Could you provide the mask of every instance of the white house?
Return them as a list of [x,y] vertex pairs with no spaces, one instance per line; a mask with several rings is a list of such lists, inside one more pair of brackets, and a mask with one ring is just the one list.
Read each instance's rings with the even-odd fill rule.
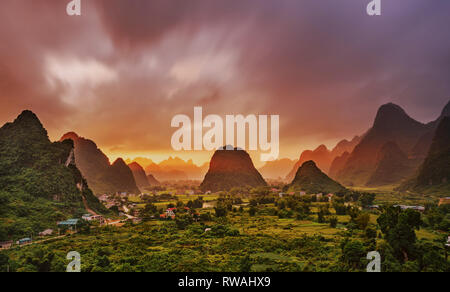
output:
[[51,229],[47,229],[39,233],[39,236],[49,236],[53,234],[53,230]]

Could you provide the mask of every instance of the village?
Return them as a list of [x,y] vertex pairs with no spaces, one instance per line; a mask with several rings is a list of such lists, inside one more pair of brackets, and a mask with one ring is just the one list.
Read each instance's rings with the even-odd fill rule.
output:
[[[164,188],[145,193],[137,194],[131,194],[124,192],[117,193],[113,195],[104,194],[99,197],[100,202],[114,214],[110,216],[99,215],[92,211],[82,215],[81,218],[70,218],[66,220],[55,222],[55,229],[49,228],[42,231],[35,238],[33,235],[13,241],[0,242],[0,250],[7,249],[45,242],[51,240],[67,236],[78,232],[80,227],[87,224],[91,228],[100,228],[108,226],[122,227],[128,222],[132,224],[139,224],[143,221],[142,214],[147,204],[153,204],[159,208],[159,216],[155,215],[151,216],[150,220],[175,220],[178,212],[190,214],[196,221],[200,214],[194,209],[208,209],[212,210],[216,205],[217,201],[221,194],[209,191],[205,192],[185,187],[186,188]],[[299,196],[307,196],[306,192],[301,191],[293,192],[282,192],[282,190],[277,188],[271,188],[268,194],[281,199],[296,195]],[[311,195],[314,201],[324,203],[332,203],[335,195],[331,193],[326,194],[320,193]],[[411,209],[422,213],[426,210],[424,206],[414,205],[394,205],[394,207],[399,207],[403,210]],[[245,199],[233,206],[237,208],[249,205],[249,201]],[[439,200],[439,206],[446,204],[450,204],[450,197],[446,197]],[[374,211],[378,210],[382,207],[378,205],[370,205],[365,208]],[[192,205],[194,200],[201,202],[201,205]],[[447,245],[450,246],[450,236]]]

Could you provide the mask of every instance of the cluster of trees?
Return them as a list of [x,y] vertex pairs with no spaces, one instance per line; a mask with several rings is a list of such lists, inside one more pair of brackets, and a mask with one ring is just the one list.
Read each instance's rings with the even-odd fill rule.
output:
[[439,243],[433,243],[426,241],[421,241],[417,239],[415,230],[420,229],[423,224],[421,214],[413,210],[402,210],[397,207],[388,207],[385,211],[377,220],[378,224],[381,229],[385,243],[381,248],[384,259],[383,268],[386,272],[393,271],[400,271],[417,272],[421,271],[430,272],[450,272],[450,266],[444,255],[445,254],[444,239]]
[[149,195],[147,194],[142,196],[142,198],[143,202],[148,203],[162,202],[165,201],[177,200],[177,197],[169,193],[161,193],[163,194],[155,195],[157,194]]
[[[367,219],[364,219],[355,212],[352,217],[353,223],[357,225],[362,223],[359,228],[366,226],[363,233],[358,235],[353,232],[341,242],[341,246],[342,254],[341,259],[342,263],[339,268],[345,271],[360,270],[364,270],[368,262],[365,257],[369,251],[380,251],[382,258],[382,271],[387,272],[450,272],[450,265],[446,258],[446,252],[444,244],[445,239],[441,238],[434,242],[426,240],[419,240],[415,232],[424,225],[421,214],[414,210],[401,210],[401,208],[392,206],[384,209],[383,213],[377,218],[377,225],[366,224]],[[381,239],[377,245],[377,237]],[[377,229],[382,232],[378,233]]]
[[427,206],[423,222],[423,226],[429,228],[446,232],[450,232],[450,204],[445,204],[440,206],[432,205]]
[[[90,208],[100,213],[107,213],[107,211],[89,189],[79,170],[69,161],[74,146],[72,141],[50,142],[46,131],[35,115],[29,111],[25,111],[12,123],[8,123],[0,129],[0,226],[0,240],[11,239],[17,239],[21,237],[34,235],[48,228],[54,228],[57,221],[73,217],[77,217],[86,212],[83,203],[83,197],[88,203]],[[77,185],[81,184],[84,188],[80,191]]]

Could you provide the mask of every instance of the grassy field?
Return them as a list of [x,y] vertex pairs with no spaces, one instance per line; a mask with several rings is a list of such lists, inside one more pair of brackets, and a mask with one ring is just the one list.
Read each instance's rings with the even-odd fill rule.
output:
[[[67,262],[65,258],[68,251],[76,250],[82,255],[83,271],[150,271],[205,272],[223,271],[227,272],[248,271],[260,272],[275,271],[334,271],[363,269],[344,266],[342,262],[342,242],[353,240],[360,242],[368,249],[373,250],[371,244],[365,237],[365,231],[357,229],[347,230],[351,219],[350,215],[337,215],[333,208],[329,208],[330,214],[326,217],[337,216],[338,222],[334,229],[329,223],[318,223],[317,213],[326,203],[311,203],[311,212],[306,218],[299,220],[295,215],[290,218],[268,215],[278,208],[274,203],[257,205],[257,214],[251,217],[249,199],[245,196],[241,211],[235,205],[233,211],[229,211],[226,217],[216,217],[213,206],[196,210],[202,213],[211,213],[211,221],[195,222],[185,228],[179,228],[176,221],[167,221],[153,220],[136,225],[128,224],[122,227],[107,227],[91,229],[90,234],[76,234],[53,241],[8,251],[8,256],[17,266],[17,271],[35,271],[40,268],[55,271],[63,271]],[[377,194],[375,200],[377,204],[391,203],[413,204],[423,204],[430,201],[435,202],[437,198],[406,193],[399,194],[392,190],[366,189]],[[431,243],[442,238],[444,234],[427,229],[416,230],[417,238]],[[175,204],[180,201],[186,203],[190,200],[195,200],[198,196],[180,195],[171,200],[154,203],[158,208],[164,209],[168,204]],[[369,225],[376,229],[378,236],[381,232],[377,224],[378,211],[369,213]],[[137,203],[139,208],[144,208],[145,204],[138,196],[129,198],[130,202]],[[205,202],[214,203],[219,199],[218,195],[202,196]],[[375,245],[385,244],[384,240],[376,236]],[[46,262],[40,263],[45,259],[51,259],[50,263]]]

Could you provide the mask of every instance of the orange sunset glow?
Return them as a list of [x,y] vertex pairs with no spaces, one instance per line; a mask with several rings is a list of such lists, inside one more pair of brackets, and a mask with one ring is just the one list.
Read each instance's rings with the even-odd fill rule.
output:
[[[338,141],[363,134],[370,127],[378,107],[388,102],[399,104],[413,117],[423,122],[429,122],[437,115],[448,100],[449,82],[443,82],[448,74],[448,35],[440,29],[447,16],[444,9],[434,9],[429,16],[417,20],[413,11],[421,11],[423,6],[420,1],[401,10],[398,3],[385,3],[385,14],[380,18],[367,18],[362,5],[354,5],[353,1],[328,1],[283,1],[283,5],[273,5],[273,1],[222,1],[214,5],[201,0],[182,5],[164,1],[139,1],[140,7],[121,0],[101,1],[84,1],[82,17],[69,17],[64,13],[66,1],[7,1],[3,2],[0,14],[0,122],[5,124],[24,109],[29,109],[37,114],[45,125],[52,140],[57,140],[66,132],[73,131],[95,142],[110,159],[144,157],[160,162],[173,155],[200,165],[210,160],[212,152],[174,152],[169,141],[175,129],[170,127],[172,116],[179,114],[192,115],[194,106],[202,106],[206,114],[224,116],[228,114],[275,114],[280,116],[280,158],[298,159],[301,152],[325,144],[330,150]],[[435,33],[423,36],[430,40],[424,43],[421,30],[410,29],[412,23]],[[398,28],[395,34],[383,34],[393,24]],[[255,153],[251,153],[256,165],[262,165]]]

